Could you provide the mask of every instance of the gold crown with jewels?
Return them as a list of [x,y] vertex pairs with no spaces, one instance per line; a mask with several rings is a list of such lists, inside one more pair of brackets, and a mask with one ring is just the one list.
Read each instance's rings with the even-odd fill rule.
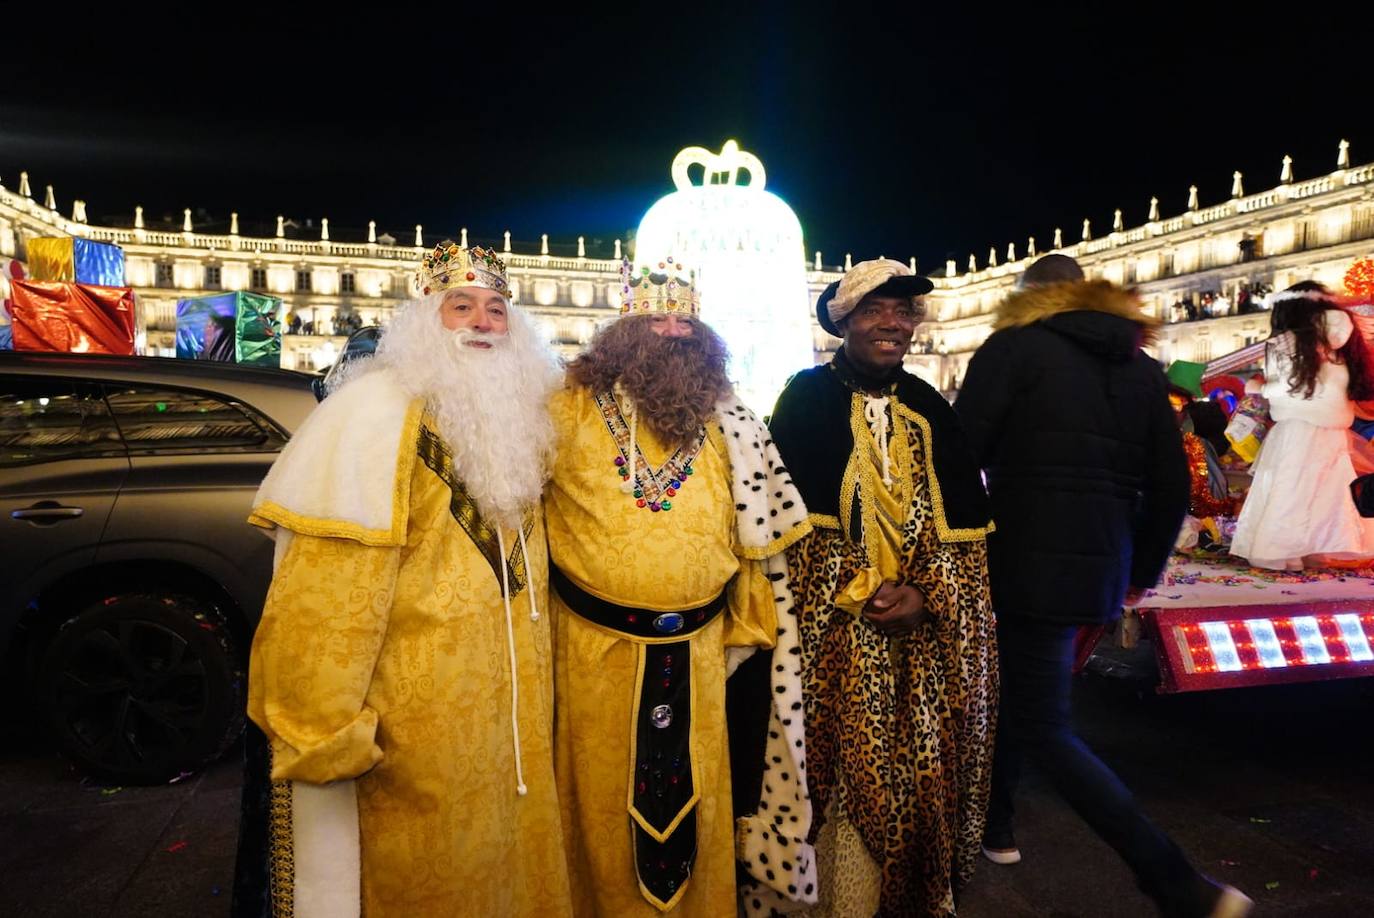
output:
[[687,270],[671,257],[652,265],[643,266],[635,271],[627,258],[621,264],[622,296],[621,315],[647,315],[658,314],[697,317],[701,308],[695,284],[695,272]]
[[493,251],[479,246],[467,248],[445,239],[424,257],[416,275],[417,285],[423,296],[457,287],[474,286],[493,290],[510,300],[510,295],[506,264]]

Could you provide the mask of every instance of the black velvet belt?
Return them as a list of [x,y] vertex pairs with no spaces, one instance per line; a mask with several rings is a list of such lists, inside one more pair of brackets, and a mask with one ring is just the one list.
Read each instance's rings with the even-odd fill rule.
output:
[[607,629],[622,633],[631,638],[666,640],[684,639],[707,625],[726,607],[726,591],[704,605],[683,611],[665,612],[619,605],[592,595],[578,586],[556,566],[550,563],[549,568],[551,584],[570,609],[580,616]]
[[707,604],[690,610],[666,613],[617,605],[589,594],[577,586],[555,566],[550,563],[550,582],[560,597],[575,614],[631,640],[636,640],[642,674],[632,715],[634,724],[633,771],[629,813],[634,839],[635,866],[643,896],[662,910],[675,904],[689,880],[695,862],[697,838],[696,806],[698,795],[691,753],[691,635],[709,623],[725,608],[725,592]]

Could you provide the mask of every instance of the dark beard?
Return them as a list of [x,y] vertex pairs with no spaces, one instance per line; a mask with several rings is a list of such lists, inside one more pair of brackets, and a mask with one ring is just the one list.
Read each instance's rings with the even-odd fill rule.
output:
[[633,317],[616,322],[598,334],[589,350],[569,367],[573,380],[596,391],[605,391],[618,384],[633,401],[643,423],[672,449],[689,444],[713,412],[716,402],[731,390],[725,367],[727,354],[723,341],[708,327],[698,322],[691,337],[676,338],[657,335],[643,318]]

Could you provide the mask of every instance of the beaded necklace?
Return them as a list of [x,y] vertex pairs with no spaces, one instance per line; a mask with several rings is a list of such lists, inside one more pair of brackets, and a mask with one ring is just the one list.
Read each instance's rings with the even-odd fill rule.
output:
[[[637,413],[623,392],[619,399],[610,391],[593,396],[619,452],[612,461],[620,482],[621,491],[631,496],[637,507],[655,512],[672,510],[672,499],[694,472],[692,464],[707,438],[704,426],[693,441],[672,454],[657,471],[653,470],[636,443],[635,430]],[[630,407],[628,424],[620,404],[621,399]]]

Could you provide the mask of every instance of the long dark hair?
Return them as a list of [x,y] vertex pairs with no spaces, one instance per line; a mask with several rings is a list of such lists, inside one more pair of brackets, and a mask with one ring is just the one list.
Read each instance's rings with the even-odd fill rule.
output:
[[1356,402],[1374,398],[1374,356],[1357,326],[1345,344],[1334,352],[1326,347],[1326,328],[1324,314],[1327,310],[1340,308],[1333,293],[1317,281],[1301,281],[1283,292],[1303,294],[1318,293],[1320,298],[1298,297],[1281,299],[1274,305],[1271,316],[1271,331],[1274,336],[1287,331],[1293,332],[1296,341],[1292,356],[1292,371],[1287,380],[1290,394],[1311,398],[1315,390],[1318,373],[1323,360],[1345,365],[1348,372],[1347,396]]

